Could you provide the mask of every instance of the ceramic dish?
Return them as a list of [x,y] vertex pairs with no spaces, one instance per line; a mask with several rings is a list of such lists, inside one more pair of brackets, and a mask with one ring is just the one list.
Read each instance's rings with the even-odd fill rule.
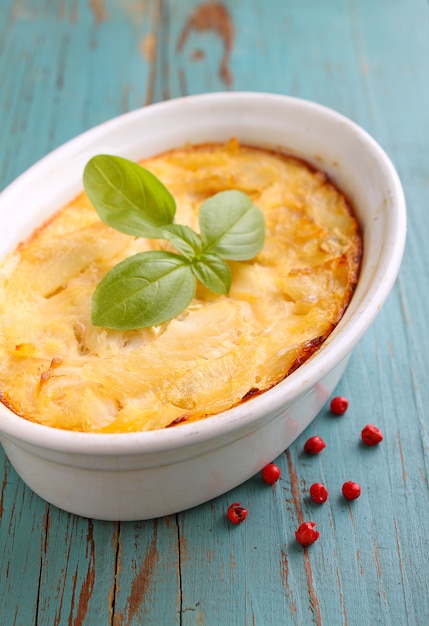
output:
[[285,96],[257,93],[219,93],[183,98],[150,106],[124,115],[83,134],[44,158],[9,186],[0,196],[1,256],[13,249],[50,215],[81,190],[84,164],[96,153],[111,153],[138,160],[184,144],[224,141],[235,135],[242,143],[281,150],[304,159],[326,173],[350,197],[362,228],[364,253],[358,286],[344,317],[325,343],[304,365],[269,391],[219,415],[171,429],[129,434],[91,434],[58,430],[27,421],[0,405],[0,440],[13,466],[25,482],[39,495],[62,509],[88,517],[109,520],[132,520],[153,518],[181,511],[209,500],[231,489],[249,478],[288,447],[313,419],[329,398],[343,373],[353,348],[373,321],[390,292],[398,273],[405,243],[406,220],[404,195],[396,171],[383,150],[364,130],[338,113],[317,104]]

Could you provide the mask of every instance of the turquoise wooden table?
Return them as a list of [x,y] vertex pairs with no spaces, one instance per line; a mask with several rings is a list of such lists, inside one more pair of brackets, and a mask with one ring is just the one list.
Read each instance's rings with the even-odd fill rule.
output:
[[[407,247],[400,275],[387,304],[354,353],[337,391],[350,399],[350,408],[343,417],[333,417],[327,407],[277,462],[283,475],[273,487],[265,485],[258,476],[223,497],[178,515],[137,523],[107,523],[80,518],[51,507],[24,486],[1,451],[0,550],[0,626],[124,625],[211,626],[321,625],[429,625],[429,392],[428,369],[429,247],[427,241],[429,197],[429,8],[427,0],[230,0],[223,2],[179,0],[0,0],[0,188],[4,187],[39,158],[82,131],[122,113],[155,102],[187,94],[225,90],[255,90],[300,96],[335,108],[363,126],[381,143],[396,165],[406,193],[409,217]],[[307,550],[294,542],[294,530],[303,519],[316,521],[322,537]],[[375,448],[366,448],[358,442],[361,427],[368,422],[380,426],[385,440]],[[250,508],[246,522],[236,527],[226,523],[226,506],[237,499]],[[331,496],[322,507],[310,503],[307,489],[315,480],[327,484]],[[328,448],[312,459],[302,453],[303,442],[314,433],[323,437]],[[344,480],[358,481],[363,488],[360,499],[349,504],[340,494]]]

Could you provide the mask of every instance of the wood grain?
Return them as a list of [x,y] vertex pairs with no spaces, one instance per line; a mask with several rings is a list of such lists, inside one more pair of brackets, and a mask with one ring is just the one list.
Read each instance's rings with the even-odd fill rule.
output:
[[[310,99],[335,108],[361,124],[383,145],[399,171],[408,202],[408,243],[399,278],[379,317],[356,349],[338,391],[350,399],[350,410],[342,417],[333,417],[326,407],[300,438],[277,459],[283,478],[273,486],[265,485],[258,476],[218,499],[176,516],[140,523],[108,523],[79,518],[49,506],[24,486],[1,451],[0,548],[0,624],[7,626],[122,625],[250,625],[427,625],[429,612],[429,515],[428,338],[427,327],[429,260],[426,232],[429,197],[429,5],[423,0],[347,0],[343,2],[240,0],[220,2],[189,0],[62,0],[57,3],[37,0],[0,0],[0,189],[52,149],[86,129],[122,113],[150,103],[187,94],[235,89],[283,93]],[[321,539],[307,550],[296,543],[293,532],[302,520],[315,520]],[[386,435],[377,448],[365,448],[360,442],[360,429],[367,423],[376,423]],[[234,500],[249,506],[249,518],[236,528],[226,523],[226,508]],[[324,481],[331,494],[323,507],[309,501],[308,488],[314,481]],[[322,435],[328,447],[315,458],[301,451],[307,436]],[[340,492],[345,480],[359,481],[363,491],[358,501],[346,502]]]

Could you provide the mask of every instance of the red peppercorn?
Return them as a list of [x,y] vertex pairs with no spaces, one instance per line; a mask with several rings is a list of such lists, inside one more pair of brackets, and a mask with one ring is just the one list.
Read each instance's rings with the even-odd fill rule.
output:
[[227,516],[230,522],[234,524],[238,524],[243,522],[247,518],[248,512],[246,508],[241,506],[241,503],[235,502],[229,506],[227,512]]
[[303,522],[298,528],[295,532],[296,539],[300,544],[304,546],[308,546],[314,543],[318,539],[320,535],[319,531],[314,530],[315,522]]
[[273,484],[280,478],[281,474],[281,470],[276,464],[270,463],[262,469],[261,476],[264,481],[269,484]]
[[342,492],[344,496],[347,500],[353,500],[357,499],[360,495],[361,493],[361,489],[359,484],[351,481],[348,481],[343,484],[342,488]]
[[310,486],[309,492],[311,498],[315,503],[322,504],[327,500],[328,496],[328,491],[325,486],[321,483],[315,483]]
[[349,405],[349,401],[345,397],[339,396],[335,396],[331,401],[330,406],[332,413],[337,414],[335,415],[340,415],[344,414],[347,410]]
[[380,443],[383,439],[383,435],[381,431],[374,425],[368,424],[362,429],[361,434],[362,441],[369,446],[374,446]]
[[326,446],[326,445],[322,438],[318,436],[313,436],[306,441],[304,445],[304,451],[309,454],[317,454],[321,452]]

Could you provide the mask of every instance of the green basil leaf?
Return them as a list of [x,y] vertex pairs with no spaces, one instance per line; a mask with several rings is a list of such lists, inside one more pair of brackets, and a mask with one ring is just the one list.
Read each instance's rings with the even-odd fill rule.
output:
[[110,270],[97,286],[92,298],[92,321],[94,325],[123,330],[135,329],[160,324],[173,318],[189,305],[195,294],[196,281],[188,261],[182,256],[169,252],[157,250],[139,253],[124,260]]
[[187,225],[171,224],[162,228],[162,231],[164,238],[168,239],[184,256],[191,260],[202,251],[202,241],[200,236]]
[[212,253],[205,253],[200,257],[195,259],[192,264],[192,270],[199,280],[209,289],[215,293],[222,294],[228,294],[231,284],[231,271],[228,265],[218,254]]
[[105,223],[119,231],[127,234],[153,238],[159,237],[159,228],[173,222],[176,207],[174,198],[162,183],[151,173],[136,163],[120,157],[108,155],[97,155],[88,162],[85,168],[83,178],[85,191],[100,217]]
[[263,247],[265,235],[265,223],[262,211],[256,207],[245,193],[235,190],[218,193],[204,202],[200,210],[199,218],[201,235],[204,246],[204,251],[214,252],[226,259],[235,260],[245,260],[253,258]]

